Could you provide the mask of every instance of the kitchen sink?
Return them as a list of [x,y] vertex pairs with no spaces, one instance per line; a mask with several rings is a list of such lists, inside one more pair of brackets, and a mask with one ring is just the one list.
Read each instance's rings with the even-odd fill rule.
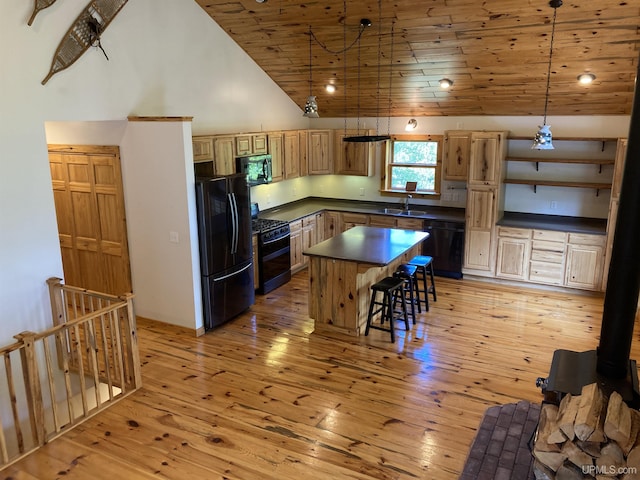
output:
[[379,213],[395,215],[402,214],[403,214],[403,210],[402,209],[390,208],[385,208],[378,210]]
[[425,211],[419,210],[404,210],[399,214],[407,216],[419,216],[424,215],[427,213]]

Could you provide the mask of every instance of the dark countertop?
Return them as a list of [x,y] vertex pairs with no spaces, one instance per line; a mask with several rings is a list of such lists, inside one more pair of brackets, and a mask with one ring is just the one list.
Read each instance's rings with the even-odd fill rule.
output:
[[496,225],[520,228],[527,228],[591,234],[606,234],[607,219],[601,219],[581,217],[559,216],[540,214],[536,214],[512,212],[505,212],[503,218],[498,221]]
[[[313,197],[304,199],[260,212],[260,217],[291,222],[312,214],[327,210],[369,214],[376,214],[391,215],[380,211],[385,208],[392,208],[403,209],[402,203],[389,203],[349,200],[332,199]],[[419,205],[414,203],[409,207],[414,211],[419,211],[425,213],[413,215],[396,215],[402,218],[415,218],[429,220],[440,220],[465,222],[465,209],[459,208]]]
[[428,233],[410,230],[406,230],[374,227],[357,226],[320,243],[304,251],[303,255],[329,258],[360,263],[365,263],[383,266],[390,263],[411,248],[430,237]]

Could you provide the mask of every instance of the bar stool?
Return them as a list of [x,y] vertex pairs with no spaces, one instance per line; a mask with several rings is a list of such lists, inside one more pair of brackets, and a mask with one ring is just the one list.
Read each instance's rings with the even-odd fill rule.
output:
[[[421,306],[419,300],[419,296],[417,271],[417,267],[413,265],[402,264],[401,263],[393,274],[393,277],[402,278],[405,282],[403,290],[403,299],[406,304],[410,306],[412,319],[414,325],[416,322],[415,307],[417,302],[419,314],[421,311]],[[394,300],[394,308],[396,303]]]
[[[416,277],[418,280],[422,280],[422,287],[420,287],[420,282],[418,281],[418,304],[424,302],[426,311],[429,311],[429,302],[428,295],[430,292],[433,296],[433,302],[437,301],[437,297],[433,269],[433,260],[431,256],[418,255],[414,257],[409,261],[409,265],[413,265],[417,267],[417,272]],[[428,286],[427,281],[427,273],[430,277],[431,286]],[[420,299],[420,293],[422,293],[424,298]]]
[[[365,332],[365,336],[367,336],[371,328],[390,332],[391,342],[395,343],[394,320],[404,320],[405,324],[406,330],[410,329],[407,315],[406,304],[403,300],[402,305],[402,317],[394,317],[394,302],[396,297],[403,296],[404,280],[400,278],[390,277],[386,277],[371,286],[372,293],[367,320]],[[371,324],[373,319],[377,313],[381,313],[381,320],[379,326]],[[385,321],[389,321],[389,329],[383,327]],[[377,299],[378,292],[382,293],[382,300]]]

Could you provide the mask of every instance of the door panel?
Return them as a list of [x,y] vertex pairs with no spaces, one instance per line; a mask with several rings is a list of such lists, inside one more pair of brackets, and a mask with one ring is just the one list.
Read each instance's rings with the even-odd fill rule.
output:
[[48,149],[65,280],[66,284],[117,295],[131,291],[131,284],[122,183],[118,147],[50,145]]

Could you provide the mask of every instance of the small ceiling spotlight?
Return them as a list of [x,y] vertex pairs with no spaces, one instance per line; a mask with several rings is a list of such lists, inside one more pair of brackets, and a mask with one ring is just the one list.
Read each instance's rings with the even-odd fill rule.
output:
[[262,4],[260,3],[265,3],[268,1],[266,0],[256,0],[256,2]]
[[417,120],[415,119],[410,119],[407,124],[405,128],[405,131],[412,131],[416,129],[417,127]]
[[585,73],[578,75],[577,79],[578,79],[579,83],[585,85],[591,84],[596,78],[595,74],[589,73]]
[[336,86],[332,84],[327,84],[325,87],[326,92],[331,93],[329,94],[335,93],[336,89]]
[[444,78],[439,81],[440,88],[447,89],[449,88],[453,85],[453,81],[447,78]]

